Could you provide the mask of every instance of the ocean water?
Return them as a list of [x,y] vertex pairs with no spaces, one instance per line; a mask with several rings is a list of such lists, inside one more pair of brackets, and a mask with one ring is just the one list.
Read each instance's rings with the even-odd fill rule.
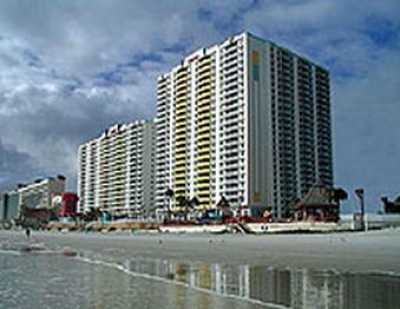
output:
[[356,309],[400,308],[400,276],[385,274],[344,273],[332,271],[320,271],[308,269],[276,269],[267,265],[248,265],[210,264],[199,262],[132,257],[128,254],[115,252],[109,254],[105,251],[100,252],[79,251],[76,256],[65,256],[62,248],[50,248],[45,244],[37,245],[37,250],[26,252],[27,243],[3,242],[0,246],[0,308],[27,308],[31,309],[48,308],[182,308],[342,308]]

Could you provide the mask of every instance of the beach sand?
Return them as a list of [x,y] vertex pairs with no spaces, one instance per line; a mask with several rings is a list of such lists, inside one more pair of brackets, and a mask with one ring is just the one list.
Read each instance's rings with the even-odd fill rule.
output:
[[[345,272],[400,273],[400,228],[390,230],[372,231],[364,233],[310,234],[270,235],[209,235],[205,234],[191,235],[174,235],[170,234],[138,235],[123,233],[110,233],[106,234],[90,233],[83,233],[33,232],[32,241],[44,243],[51,247],[70,247],[76,250],[103,253],[114,256],[119,256],[168,259],[212,263],[259,265],[266,265],[277,268],[288,267],[292,268],[323,269],[330,269]],[[24,240],[24,233],[13,231],[0,231],[0,240],[17,241]]]
[[[384,230],[363,233],[261,235],[195,235],[108,233],[87,233],[33,232],[29,241],[23,231],[0,231],[0,308],[25,308],[29,309],[50,308],[156,308],[209,309],[216,308],[247,309],[270,308],[352,308],[356,309],[399,308],[400,270],[400,230]],[[23,248],[37,248],[30,251]]]

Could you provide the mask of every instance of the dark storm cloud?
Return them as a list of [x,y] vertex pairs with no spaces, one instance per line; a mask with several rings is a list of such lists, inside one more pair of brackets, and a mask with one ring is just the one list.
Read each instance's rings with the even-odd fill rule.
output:
[[35,160],[28,154],[23,152],[19,152],[14,146],[10,145],[4,145],[0,138],[0,191],[5,190],[13,189],[16,187],[16,183],[25,180],[29,181],[33,179],[32,178],[37,176],[38,170],[36,167]]
[[[131,101],[116,100],[114,95],[105,93],[95,94],[90,97],[82,93],[68,92],[49,95],[46,90],[31,89],[9,100],[10,107],[12,104],[19,112],[1,116],[0,128],[3,138],[10,143],[15,142],[22,149],[26,149],[30,156],[36,159],[36,168],[49,175],[54,174],[66,174],[70,180],[70,185],[74,186],[75,182],[77,146],[87,140],[101,134],[103,129],[114,123],[125,122],[138,118],[149,118],[149,112]],[[30,106],[29,102],[26,102],[27,98],[35,103],[47,96],[48,103],[35,106]],[[10,169],[14,163],[18,165],[20,157],[7,164]],[[10,182],[18,177],[8,178]],[[17,176],[22,169],[18,169]]]

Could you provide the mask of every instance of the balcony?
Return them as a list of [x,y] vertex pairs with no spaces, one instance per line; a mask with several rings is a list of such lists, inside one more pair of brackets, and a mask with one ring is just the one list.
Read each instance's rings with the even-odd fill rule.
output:
[[203,127],[198,129],[197,134],[197,139],[199,140],[204,138],[208,138],[209,140],[210,136],[210,128],[206,126]]
[[181,68],[176,72],[175,76],[175,80],[176,82],[181,81],[186,79],[188,75],[187,69],[185,68]]
[[186,127],[187,126],[180,126],[178,129],[178,126],[175,132],[176,135],[180,135],[185,134],[185,136],[187,132]]
[[203,105],[197,109],[197,114],[199,115],[198,117],[206,115],[208,115],[209,117],[210,113],[210,104],[208,103],[207,105]]
[[185,174],[186,170],[186,166],[184,163],[183,165],[179,165],[181,166],[175,168],[175,173],[176,175],[180,175]]
[[210,161],[208,160],[204,160],[202,161],[198,161],[197,164],[198,169],[204,170],[209,169],[210,165]]
[[212,92],[211,91],[211,86],[209,89],[205,90],[204,90],[200,93],[198,93],[197,97],[197,101],[198,99],[199,101],[205,98],[209,98],[210,97]]
[[208,127],[210,124],[210,119],[208,118],[204,118],[203,116],[202,120],[197,121],[197,126],[198,128],[206,126]]
[[197,100],[197,110],[200,111],[198,110],[204,107],[208,107],[206,108],[209,109],[210,103],[210,98],[208,97],[206,97],[200,100]]
[[178,110],[185,109],[189,102],[188,103],[186,96],[185,98],[177,100],[176,103],[175,107],[177,111]]
[[[177,121],[182,121],[180,120],[186,119],[186,112],[187,114],[186,108],[182,109],[180,109],[176,111],[175,116]],[[185,117],[183,117],[184,115]]]
[[180,181],[176,180],[175,182],[175,186],[177,186],[181,187],[182,186],[186,186],[186,182],[184,178],[183,180],[178,180]]
[[201,190],[201,191],[203,194],[207,192],[207,194],[209,194],[209,190],[210,184],[208,183],[200,183],[196,185],[196,188],[200,190]]
[[197,158],[197,162],[199,162],[199,163],[203,161],[209,161],[210,159],[210,155],[208,152],[207,154],[199,155]]
[[209,175],[205,176],[197,177],[196,180],[199,185],[200,184],[202,183],[203,184],[205,183],[209,185],[210,179]]
[[212,79],[210,75],[206,75],[206,76],[200,79],[199,80],[197,86],[198,91],[199,91],[205,86],[210,86],[212,81]]
[[203,139],[198,139],[198,141],[197,145],[199,149],[203,149],[205,147],[209,148],[210,146],[210,140],[209,138],[205,138]]
[[211,71],[212,67],[210,64],[205,64],[199,67],[198,68],[197,73],[199,77],[200,77]]
[[197,152],[199,156],[199,160],[201,160],[200,157],[203,156],[208,156],[206,157],[210,158],[210,146],[208,145],[204,145],[206,146],[198,147]]
[[[178,148],[182,149],[182,147],[185,152],[186,150],[186,137],[181,140],[177,140],[175,143],[175,147],[178,149]],[[177,153],[179,151],[177,150],[176,150]]]
[[182,152],[178,154],[177,153],[175,157],[176,161],[185,160],[186,158],[186,152]]

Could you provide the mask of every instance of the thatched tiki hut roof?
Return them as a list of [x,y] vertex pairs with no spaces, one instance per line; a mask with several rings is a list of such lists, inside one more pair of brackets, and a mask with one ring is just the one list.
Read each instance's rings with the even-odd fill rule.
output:
[[338,190],[345,192],[341,189],[334,189],[326,186],[320,183],[316,183],[315,185],[311,187],[309,191],[295,206],[295,219],[301,221],[314,221],[337,222],[339,219],[339,210],[340,212],[339,199],[335,197]]

